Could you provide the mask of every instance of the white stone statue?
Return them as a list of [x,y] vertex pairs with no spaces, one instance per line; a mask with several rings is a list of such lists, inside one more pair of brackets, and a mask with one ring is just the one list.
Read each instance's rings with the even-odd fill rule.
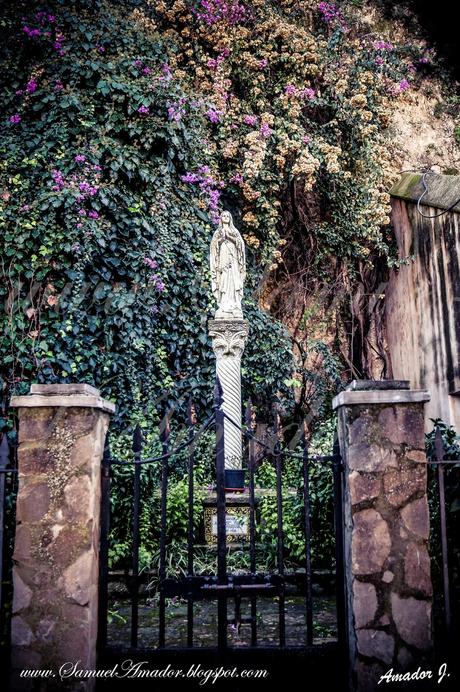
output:
[[212,290],[218,305],[215,315],[215,319],[243,319],[241,304],[243,294],[243,286],[246,273],[245,250],[244,242],[239,232],[234,225],[230,212],[224,211],[221,216],[220,223],[212,238],[210,248],[210,261]]

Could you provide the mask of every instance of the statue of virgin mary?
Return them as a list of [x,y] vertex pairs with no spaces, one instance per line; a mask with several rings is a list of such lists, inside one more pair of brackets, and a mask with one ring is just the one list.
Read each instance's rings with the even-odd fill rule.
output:
[[210,253],[210,262],[212,289],[218,305],[214,319],[243,318],[241,303],[243,295],[243,287],[246,271],[244,242],[239,232],[235,227],[230,212],[224,211],[221,216],[220,223],[211,240]]

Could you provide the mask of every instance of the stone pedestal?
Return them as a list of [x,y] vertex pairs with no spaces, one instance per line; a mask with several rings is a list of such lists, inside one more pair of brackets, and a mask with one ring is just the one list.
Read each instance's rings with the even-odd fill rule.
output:
[[[96,655],[99,547],[100,480],[101,458],[110,415],[115,405],[102,399],[98,390],[88,385],[32,385],[29,395],[14,397],[11,404],[19,409],[19,448],[18,452],[19,486],[14,557],[14,594],[12,628],[13,689],[27,689],[33,687],[34,679],[19,678],[20,669],[52,669],[56,677],[46,680],[46,689],[63,689],[58,670],[66,662],[78,663],[78,668],[95,669]],[[66,688],[92,689],[94,681],[68,680]]]
[[[241,359],[248,333],[248,322],[243,319],[217,319],[208,321],[209,333],[212,338],[213,349],[216,357],[216,373],[221,385],[223,401],[222,408],[225,414],[235,422],[238,426],[242,426],[241,379]],[[242,431],[229,420],[225,418],[224,427],[225,468],[229,470],[242,470]]]
[[[249,541],[250,537],[250,502],[248,493],[228,493],[226,496],[225,511],[226,515],[226,540],[229,547]],[[208,545],[217,545],[217,498],[215,493],[203,499],[204,511],[204,530],[205,540]]]
[[431,624],[432,590],[428,549],[429,521],[424,429],[424,402],[429,400],[428,392],[420,390],[410,391],[406,382],[379,382],[355,381],[350,387],[335,398],[333,406],[338,411],[340,447],[344,463],[344,555],[347,638],[351,688],[366,692],[376,689],[380,677],[392,667],[394,672],[414,671],[428,657],[432,645]]

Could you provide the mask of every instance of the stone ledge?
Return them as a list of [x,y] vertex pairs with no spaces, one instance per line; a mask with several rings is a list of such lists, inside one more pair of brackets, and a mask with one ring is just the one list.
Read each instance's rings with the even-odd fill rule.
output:
[[430,400],[430,393],[426,390],[399,390],[392,389],[388,390],[349,390],[340,392],[332,401],[333,411],[342,406],[358,405],[365,404],[397,404],[425,402]]
[[32,394],[22,396],[15,396],[11,398],[10,406],[16,408],[62,407],[78,407],[98,409],[110,413],[115,413],[115,404],[99,396],[83,394]]
[[[460,176],[454,175],[444,175],[433,173],[429,173],[426,179],[428,190],[422,201],[422,205],[442,209],[449,209],[454,202],[460,198]],[[399,181],[390,189],[390,195],[394,198],[402,199],[411,202],[416,203],[424,191],[421,174],[406,173],[401,176]],[[453,208],[453,212],[460,212],[460,201]]]
[[29,394],[52,395],[63,395],[67,396],[76,394],[77,395],[87,395],[100,397],[100,391],[96,388],[88,384],[70,383],[72,384],[31,384]]

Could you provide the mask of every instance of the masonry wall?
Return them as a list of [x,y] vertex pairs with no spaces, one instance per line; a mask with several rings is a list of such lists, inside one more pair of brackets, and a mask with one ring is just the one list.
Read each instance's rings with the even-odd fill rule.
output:
[[[433,428],[429,418],[441,418],[460,430],[460,204],[452,211],[432,219],[423,218],[418,212],[416,203],[423,191],[419,176],[407,175],[392,190],[392,220],[396,235],[399,257],[403,259],[411,257],[406,264],[392,271],[386,291],[386,333],[393,378],[398,379],[409,379],[412,388],[427,388],[432,398],[425,410],[426,429]],[[420,210],[425,214],[433,217],[443,212],[460,196],[460,176],[429,176],[427,180],[429,191]]]

